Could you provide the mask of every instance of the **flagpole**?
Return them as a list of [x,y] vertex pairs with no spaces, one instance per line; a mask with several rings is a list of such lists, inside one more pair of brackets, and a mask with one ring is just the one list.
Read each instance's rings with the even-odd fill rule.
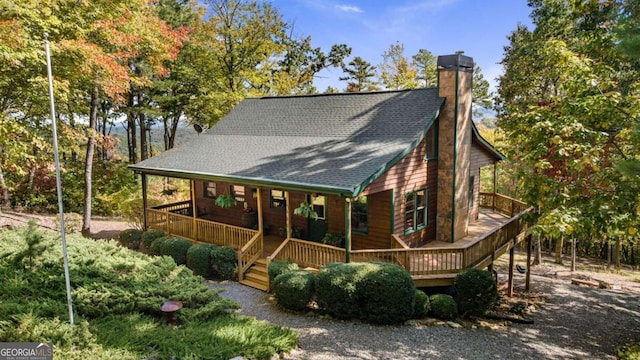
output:
[[44,35],[45,41],[45,47],[48,79],[51,114],[53,137],[53,143],[55,164],[56,176],[56,182],[58,201],[62,243],[66,289],[70,324],[74,325],[70,280],[65,232],[64,215],[60,175],[60,165],[58,151],[57,131],[54,100],[51,63],[48,35],[45,31]]

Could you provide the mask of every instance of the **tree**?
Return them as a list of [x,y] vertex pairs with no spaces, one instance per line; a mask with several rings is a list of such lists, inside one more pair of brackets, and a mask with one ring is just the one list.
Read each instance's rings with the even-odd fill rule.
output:
[[500,79],[497,108],[500,127],[505,133],[511,145],[505,151],[519,166],[517,173],[521,181],[520,196],[527,201],[540,207],[539,233],[557,239],[558,260],[563,239],[568,235],[586,238],[623,239],[622,233],[633,232],[637,225],[637,212],[635,206],[639,195],[637,184],[629,183],[615,167],[620,160],[637,157],[638,152],[629,141],[629,134],[633,126],[635,114],[640,112],[637,89],[628,85],[638,80],[637,67],[615,53],[617,38],[609,28],[617,22],[621,3],[592,1],[572,4],[555,0],[531,0],[532,18],[536,29],[532,31],[521,25],[510,35],[510,45],[506,47],[503,62],[505,73]]
[[376,67],[371,64],[360,57],[356,57],[346,65],[342,67],[343,70],[348,76],[338,78],[342,81],[347,81],[347,92],[373,91],[378,89],[374,78],[376,74]]
[[383,61],[379,66],[380,73],[379,77],[382,84],[388,89],[398,90],[415,88],[419,85],[416,80],[417,74],[417,69],[414,63],[410,62],[404,55],[404,45],[400,43],[396,42],[396,44],[391,44],[388,50],[382,53]]
[[417,69],[417,75],[416,79],[421,87],[436,87],[438,82],[437,75],[437,57],[435,56],[429,51],[425,49],[420,49],[417,54],[412,56],[413,61]]
[[482,117],[481,109],[489,109],[492,107],[493,103],[492,99],[493,95],[489,90],[490,84],[485,78],[479,65],[475,64],[474,69],[472,82],[473,82],[472,92],[473,112],[474,117],[478,118],[478,119]]

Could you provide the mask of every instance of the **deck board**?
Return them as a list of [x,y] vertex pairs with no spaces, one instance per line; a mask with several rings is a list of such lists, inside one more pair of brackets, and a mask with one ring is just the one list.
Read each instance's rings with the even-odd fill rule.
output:
[[461,239],[455,242],[431,241],[421,247],[424,248],[448,248],[453,249],[464,248],[478,241],[480,241],[486,238],[487,234],[501,227],[511,219],[506,215],[485,209],[481,209],[477,220],[470,223],[468,229],[468,235]]

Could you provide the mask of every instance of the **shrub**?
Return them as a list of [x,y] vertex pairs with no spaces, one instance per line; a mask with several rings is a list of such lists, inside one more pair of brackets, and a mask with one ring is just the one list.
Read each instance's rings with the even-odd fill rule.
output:
[[456,301],[461,315],[465,317],[472,316],[481,316],[495,304],[498,294],[497,285],[493,277],[489,271],[474,268],[470,268],[462,271],[457,275],[454,281],[456,288]]
[[211,268],[213,271],[213,275],[223,280],[235,278],[234,277],[237,267],[237,257],[236,252],[233,248],[226,246],[222,246],[220,247],[216,247],[211,250]]
[[192,244],[190,241],[182,238],[173,237],[169,238],[163,242],[161,248],[160,246],[161,255],[166,255],[171,256],[178,265],[185,265],[187,258],[187,253]]
[[418,319],[426,317],[429,313],[430,309],[429,297],[422,291],[416,288],[415,295],[415,302],[413,316],[414,319]]
[[310,272],[303,270],[294,270],[292,271],[288,271],[277,276],[273,283],[273,288],[279,304],[288,309],[299,311],[306,309],[311,299],[313,293],[314,281],[315,276]]
[[287,261],[281,261],[276,261],[269,263],[268,270],[269,278],[272,283],[275,278],[279,275],[289,271],[298,270],[298,264]]
[[142,245],[145,249],[150,250],[151,244],[155,239],[166,236],[165,235],[164,231],[159,230],[151,229],[153,230],[148,230],[143,233],[142,232],[141,241]]
[[316,299],[318,306],[333,316],[346,319],[351,318],[356,318],[360,316],[360,305],[357,288],[358,284],[364,277],[366,273],[371,270],[371,264],[365,263],[333,263],[325,266],[316,274]]
[[135,229],[126,229],[119,234],[119,240],[121,245],[131,249],[136,250],[140,248],[141,239],[143,235],[142,231]]
[[171,239],[173,237],[167,236],[162,236],[164,237],[154,238],[149,247],[149,253],[153,255],[159,255],[157,256],[163,255],[163,251],[164,245],[167,241]]
[[195,274],[200,275],[206,278],[210,278],[212,276],[211,259],[211,250],[217,246],[213,244],[197,244],[190,247],[187,252],[187,257],[186,261],[187,267],[191,269]]
[[357,293],[360,300],[360,306],[361,318],[372,323],[385,324],[391,324],[405,321],[411,318],[414,311],[415,295],[416,289],[413,281],[409,273],[401,267],[395,264],[387,263],[373,263],[368,265],[372,271],[367,271],[362,280],[357,286]]
[[430,297],[431,314],[435,317],[440,319],[447,320],[456,319],[458,312],[457,305],[455,301],[452,296],[441,294],[435,294]]

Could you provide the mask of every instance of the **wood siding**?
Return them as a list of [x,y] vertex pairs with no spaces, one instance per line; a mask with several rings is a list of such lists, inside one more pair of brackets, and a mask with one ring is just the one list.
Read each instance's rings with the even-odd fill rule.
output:
[[390,245],[391,223],[392,195],[392,191],[388,190],[381,192],[375,193],[367,196],[368,214],[368,230],[367,234],[352,233],[352,250],[367,249],[387,249]]
[[473,192],[472,199],[470,199],[469,214],[469,221],[474,221],[478,219],[479,213],[479,204],[480,178],[480,168],[486,166],[494,164],[495,158],[488,152],[474,141],[472,144],[471,152],[470,175],[474,177]]
[[[430,240],[435,239],[435,224],[437,200],[437,160],[425,161],[426,148],[424,139],[417,147],[372,183],[363,191],[363,195],[368,195],[386,191],[393,191],[395,200],[393,208],[394,219],[392,232],[396,234],[408,245],[412,247],[417,247]],[[427,226],[423,229],[405,235],[404,222],[404,194],[427,187],[428,194],[427,213]]]

